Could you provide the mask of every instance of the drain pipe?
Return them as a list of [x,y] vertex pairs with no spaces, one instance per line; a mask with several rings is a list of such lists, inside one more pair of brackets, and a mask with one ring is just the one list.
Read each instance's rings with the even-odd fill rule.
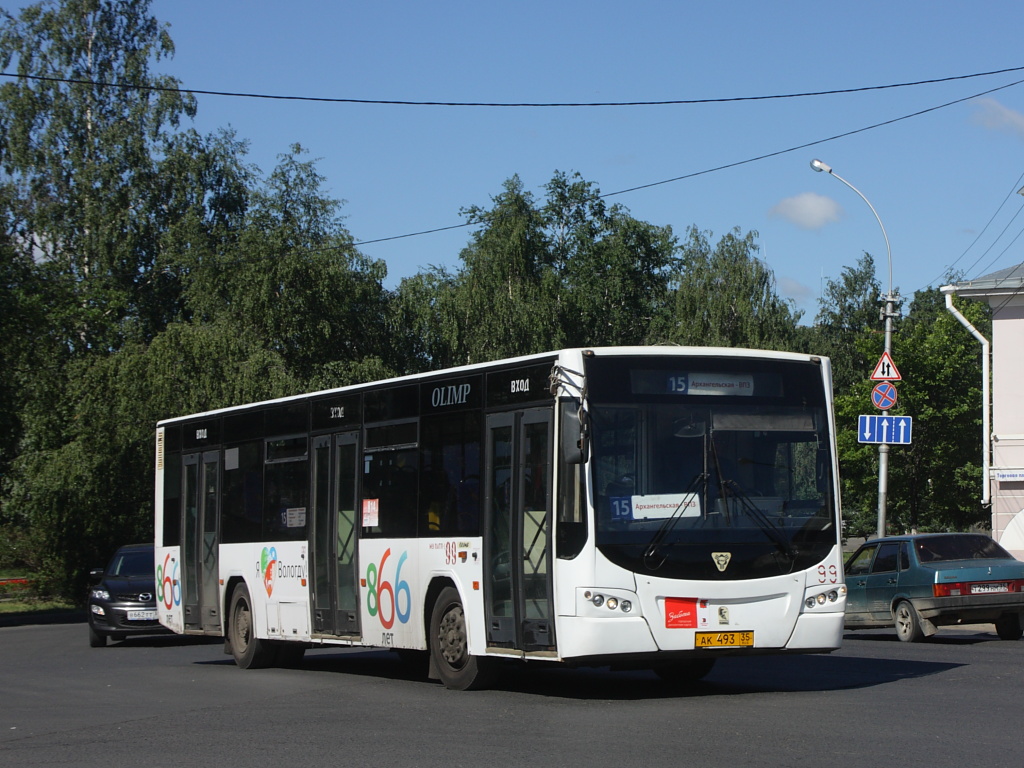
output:
[[982,505],[986,507],[991,505],[990,483],[991,455],[990,392],[990,343],[962,314],[953,304],[953,295],[956,289],[952,284],[939,288],[945,296],[946,309],[982,344],[983,410],[983,478]]

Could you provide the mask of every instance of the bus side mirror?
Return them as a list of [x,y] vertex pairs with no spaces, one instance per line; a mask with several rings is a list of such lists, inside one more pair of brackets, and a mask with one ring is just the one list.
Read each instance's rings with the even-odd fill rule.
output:
[[561,450],[563,461],[570,465],[583,464],[587,462],[589,453],[589,417],[584,409],[564,408],[561,435]]

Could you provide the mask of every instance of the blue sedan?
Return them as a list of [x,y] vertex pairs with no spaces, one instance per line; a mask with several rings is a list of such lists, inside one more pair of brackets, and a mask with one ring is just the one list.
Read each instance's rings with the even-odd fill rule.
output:
[[851,556],[845,566],[847,597],[845,627],[855,629],[894,626],[900,641],[913,642],[934,634],[938,627],[959,624],[994,623],[998,636],[1005,640],[1021,639],[1024,610],[1024,562],[1018,561],[987,535],[954,533],[898,536],[868,541]]

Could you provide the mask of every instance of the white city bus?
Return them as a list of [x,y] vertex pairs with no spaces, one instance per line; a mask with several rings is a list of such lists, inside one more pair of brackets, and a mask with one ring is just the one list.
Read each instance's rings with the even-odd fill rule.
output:
[[721,348],[622,347],[564,350],[263,402],[161,421],[156,436],[156,558],[159,619],[177,633],[221,636],[241,668],[296,663],[308,647],[370,646],[428,652],[430,676],[457,690],[485,685],[503,660],[651,668],[667,680],[690,681],[705,675],[717,658],[729,655],[830,652],[840,646],[846,595],[842,574],[839,501],[829,360],[809,355]]

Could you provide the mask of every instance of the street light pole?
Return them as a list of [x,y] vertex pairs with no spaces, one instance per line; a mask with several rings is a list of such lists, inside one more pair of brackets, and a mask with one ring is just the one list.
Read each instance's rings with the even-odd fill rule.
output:
[[[810,164],[811,168],[817,172],[826,172],[850,188],[866,203],[874,215],[881,229],[887,250],[888,268],[888,292],[883,298],[885,302],[885,308],[882,314],[885,323],[884,340],[884,349],[887,356],[891,358],[893,322],[895,315],[894,307],[899,298],[893,293],[891,248],[884,226],[877,212],[870,202],[856,187],[834,172],[831,167],[818,159],[813,159]],[[889,445],[881,442],[878,447],[879,459],[878,504],[877,536],[881,538],[885,536],[887,507]],[[889,416],[887,409],[882,412],[883,417]]]

